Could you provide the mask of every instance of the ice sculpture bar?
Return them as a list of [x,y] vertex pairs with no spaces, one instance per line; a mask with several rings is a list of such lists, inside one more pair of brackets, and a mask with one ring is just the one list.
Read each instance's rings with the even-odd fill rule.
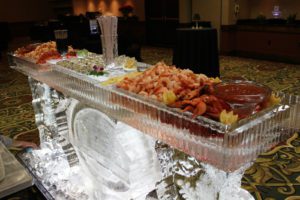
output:
[[[189,166],[190,162],[197,163],[199,168],[193,171],[203,170],[207,173],[198,182],[193,190],[183,189],[180,193],[187,199],[214,199],[218,196],[222,199],[252,199],[251,195],[239,188],[242,175],[250,164],[260,153],[264,152],[290,137],[299,127],[298,123],[300,108],[298,96],[278,94],[282,100],[281,104],[268,108],[240,121],[233,125],[226,125],[201,116],[194,119],[182,112],[141,96],[117,88],[113,85],[109,86],[101,86],[98,81],[87,76],[55,64],[38,65],[29,60],[10,54],[11,67],[28,76],[33,95],[33,104],[36,115],[36,122],[39,129],[42,148],[47,148],[66,159],[69,167],[74,170],[78,166],[82,167],[87,176],[100,186],[86,193],[90,199],[145,199],[151,191],[156,191],[153,199],[177,199],[167,190],[172,190],[164,181],[179,171],[172,165],[174,152],[184,152],[188,158],[181,164]],[[183,181],[177,181],[185,189]],[[204,187],[205,183],[214,187]],[[203,194],[198,191],[207,191]],[[209,194],[211,196],[200,196]]]

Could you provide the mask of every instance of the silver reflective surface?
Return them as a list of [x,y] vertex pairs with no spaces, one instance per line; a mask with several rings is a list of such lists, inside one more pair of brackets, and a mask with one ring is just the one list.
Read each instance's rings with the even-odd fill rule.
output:
[[2,198],[6,196],[22,190],[32,185],[32,179],[24,168],[16,159],[7,149],[0,141],[0,198]]

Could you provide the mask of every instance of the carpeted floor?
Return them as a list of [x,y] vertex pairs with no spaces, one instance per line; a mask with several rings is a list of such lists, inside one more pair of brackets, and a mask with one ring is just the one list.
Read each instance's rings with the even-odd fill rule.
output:
[[[12,138],[17,138],[21,140],[26,140],[33,141],[39,144],[38,134],[37,129],[35,125],[34,116],[33,110],[31,102],[32,98],[30,89],[28,85],[27,78],[23,75],[9,68],[7,59],[6,52],[2,52],[2,58],[0,61],[0,133],[11,137]],[[17,46],[27,44],[29,39],[25,38],[24,39],[20,38],[21,39],[16,40],[11,43],[8,51],[12,49],[16,49]]]
[[[39,137],[34,118],[34,114],[31,102],[32,98],[30,89],[28,85],[27,78],[23,75],[9,68],[7,59],[6,52],[2,52],[2,54],[0,57],[0,134],[6,135],[16,139],[23,140],[32,141],[39,145]],[[4,200],[43,200],[45,199],[41,192],[34,186],[29,188],[8,196],[1,199]],[[16,49],[17,47],[28,43],[28,38],[20,38],[13,41],[10,45],[8,51]],[[12,152],[15,153],[21,149],[11,149]]]
[[[283,199],[287,200],[296,199],[300,199],[300,139],[296,133],[285,145],[280,146],[265,154],[261,155],[250,169],[246,173],[243,179],[243,187],[250,191],[257,200],[264,199],[268,200],[277,199]],[[34,115],[31,103],[31,92],[27,82],[27,78],[19,73],[9,68],[4,54],[0,62],[0,133],[17,139],[33,141],[39,143],[38,134],[34,120]],[[269,86],[274,90],[287,92],[300,95],[300,65],[294,65],[234,57],[220,56],[220,62],[221,78],[225,79],[229,78],[254,80]],[[153,64],[159,61],[164,60],[167,64],[171,64],[172,60],[172,50],[170,49],[151,47],[144,47],[142,50],[142,57],[144,62]],[[41,195],[37,192],[34,187],[22,193],[8,197],[7,199],[42,199]],[[12,42],[9,48],[14,49],[27,43],[28,39],[21,38]]]

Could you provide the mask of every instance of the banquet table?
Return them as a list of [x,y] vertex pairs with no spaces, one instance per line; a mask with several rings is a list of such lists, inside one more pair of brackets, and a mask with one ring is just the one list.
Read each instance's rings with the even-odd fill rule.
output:
[[219,76],[219,68],[218,47],[217,30],[214,28],[200,28],[196,29],[188,28],[180,28],[176,30],[177,37],[176,40],[176,44],[174,48],[173,55],[173,64],[181,68],[188,68],[197,73],[202,73],[212,77],[216,77]]
[[[53,130],[52,138],[57,138],[57,142],[62,145],[64,152],[61,153],[67,156],[70,166],[76,165],[78,161],[78,157],[72,158],[74,151],[62,136],[64,136],[66,131],[74,135],[74,140],[83,134],[75,135],[77,131],[91,133],[96,132],[93,119],[97,116],[103,115],[96,110],[101,109],[115,118],[122,120],[131,125],[136,125],[139,129],[147,131],[166,142],[170,142],[175,141],[166,137],[167,132],[176,133],[173,128],[169,130],[169,126],[162,126],[156,122],[146,121],[152,119],[149,117],[145,118],[142,113],[138,113],[153,104],[146,104],[137,111],[132,111],[128,108],[130,102],[123,98],[125,94],[109,89],[103,88],[95,81],[84,76],[58,66],[39,66],[25,60],[15,57],[14,59],[17,65],[13,67],[17,70],[29,76],[29,80],[33,93],[33,105],[37,115],[36,116],[37,124],[41,133],[41,140],[48,141],[47,136]],[[297,166],[288,163],[285,158],[290,158],[297,159],[297,153],[294,157],[288,153],[284,153],[289,147],[296,146],[296,136],[287,141],[288,144],[276,147],[266,155],[272,155],[271,157],[263,156],[257,160],[255,165],[245,173],[246,175],[243,184],[246,189],[256,196],[265,192],[258,185],[254,185],[253,180],[268,184],[278,185],[276,181],[280,182],[287,179],[285,173],[291,173],[298,170]],[[278,192],[284,194],[293,193],[298,185],[291,186],[290,182],[286,181],[287,186],[283,185],[278,188]],[[282,163],[274,162],[280,169],[284,168],[288,169],[284,173],[272,173],[278,171],[276,166],[271,166],[272,161],[276,159],[277,154],[282,159]],[[80,139],[73,142],[75,148],[81,148],[84,140]],[[183,156],[179,151],[178,163],[182,162],[182,159],[189,157]],[[152,115],[166,117],[166,111],[161,110],[159,115]],[[67,126],[68,122],[72,125],[75,129],[74,133],[72,129],[68,130]],[[119,101],[125,106],[119,108],[115,103]],[[159,147],[161,152],[169,151],[166,147]],[[155,134],[159,131],[162,130],[165,128],[164,134]],[[109,118],[105,117],[107,122],[116,123]],[[148,122],[141,125],[136,120]],[[100,146],[98,141],[95,149],[98,150]],[[193,151],[201,148],[201,142],[199,145]],[[104,102],[113,100],[114,104]],[[174,145],[180,146],[182,143],[174,143]],[[85,103],[78,103],[77,98]],[[97,141],[96,134],[94,139],[89,141]],[[274,181],[269,177],[274,174]],[[137,105],[142,102],[138,101],[133,105]],[[244,184],[246,180],[250,185]],[[46,117],[40,118],[40,114]],[[184,147],[190,147],[187,143]],[[119,96],[124,99],[118,100]],[[132,97],[131,102],[136,100]],[[55,90],[62,92],[58,94]],[[73,96],[75,99],[68,99]],[[95,135],[87,134],[90,137]],[[264,133],[264,138],[268,135]],[[276,157],[271,154],[276,153]],[[233,158],[232,162],[237,162]],[[226,165],[221,165],[221,167],[226,167]],[[249,176],[254,179],[249,180]],[[295,177],[296,182],[299,177]],[[284,137],[284,131],[281,136]],[[255,188],[253,191],[249,188]],[[155,111],[154,107],[150,108]],[[77,128],[83,127],[82,130]],[[266,165],[270,166],[269,170]],[[186,140],[189,142],[193,140]]]

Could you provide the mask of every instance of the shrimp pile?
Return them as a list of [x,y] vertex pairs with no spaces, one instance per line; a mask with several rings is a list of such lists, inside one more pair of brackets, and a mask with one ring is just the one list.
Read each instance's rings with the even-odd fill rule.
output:
[[56,46],[56,42],[52,41],[44,43],[43,43],[37,46],[33,51],[29,52],[24,55],[26,57],[31,58],[35,60],[37,60],[44,54],[48,52],[57,52]]
[[18,56],[24,56],[30,52],[34,51],[35,50],[37,46],[32,44],[28,44],[30,45],[27,45],[23,47],[18,48],[14,53]]
[[44,43],[37,45],[27,45],[26,47],[22,47],[16,50],[15,53],[18,56],[20,56],[28,58],[35,60],[37,64],[42,64],[46,63],[47,60],[52,59],[57,59],[61,58],[61,56],[57,50],[56,47],[56,42],[52,41]]
[[[215,81],[202,74],[194,74],[191,70],[183,69],[185,70],[179,69],[174,66],[168,66],[161,62],[153,66],[136,77],[126,78],[117,84],[118,87],[140,95],[155,99],[166,104],[171,107],[180,109],[184,112],[188,111],[193,113],[193,119],[200,115],[219,120],[220,113],[224,110],[231,110],[227,103],[213,95]],[[171,101],[166,101],[169,96],[173,97]]]

